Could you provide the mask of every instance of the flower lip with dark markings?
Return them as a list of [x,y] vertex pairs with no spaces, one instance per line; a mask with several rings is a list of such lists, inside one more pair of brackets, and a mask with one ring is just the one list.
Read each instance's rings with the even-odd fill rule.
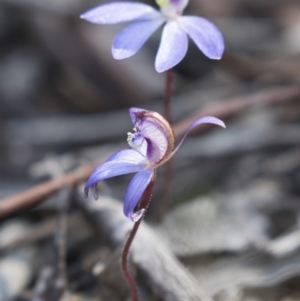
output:
[[124,22],[135,21],[120,32],[115,38],[112,47],[112,54],[115,59],[124,59],[130,57],[136,53],[159,27],[165,24],[163,30],[159,48],[155,61],[155,69],[160,73],[165,71],[177,65],[184,57],[188,48],[188,36],[192,39],[200,50],[210,59],[220,59],[224,51],[224,42],[222,34],[216,26],[208,20],[204,18],[196,16],[180,16],[190,0],[155,0],[160,8],[160,12],[146,4],[135,2],[113,2],[100,5],[82,14],[81,18],[93,23],[100,24],[114,24]]
[[195,121],[190,125],[181,141],[175,149],[175,140],[173,131],[170,125],[165,118],[160,115],[159,113],[138,108],[132,108],[128,111],[134,125],[133,133],[128,133],[127,141],[130,147],[127,149],[119,151],[115,153],[93,171],[85,186],[85,195],[87,198],[89,189],[92,188],[95,198],[99,197],[96,191],[97,183],[112,177],[136,172],[127,189],[124,200],[124,214],[130,219],[135,222],[141,218],[146,209],[141,209],[135,212],[135,208],[151,180],[155,176],[156,168],[168,161],[179,149],[188,133],[197,126],[204,123],[211,123],[225,128],[225,124],[220,120],[212,116],[203,117]]

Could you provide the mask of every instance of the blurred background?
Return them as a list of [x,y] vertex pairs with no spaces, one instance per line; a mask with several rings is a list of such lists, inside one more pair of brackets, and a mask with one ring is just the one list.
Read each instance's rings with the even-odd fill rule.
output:
[[[167,210],[163,211],[164,171],[159,169],[156,188],[142,228],[131,251],[132,268],[138,282],[141,300],[170,301],[210,300],[231,301],[300,301],[300,101],[300,0],[191,0],[185,13],[203,16],[216,23],[225,36],[226,52],[220,61],[209,61],[191,42],[186,57],[174,70],[173,123],[176,137],[180,138],[191,121],[199,116],[212,115],[225,121],[227,129],[204,127],[190,135],[174,159],[173,186]],[[137,55],[122,61],[114,61],[110,51],[113,38],[123,25],[103,26],[90,24],[79,18],[81,13],[99,4],[101,0],[1,0],[0,5],[0,290],[0,301],[13,300],[105,300],[113,301],[130,300],[128,288],[120,272],[120,254],[125,238],[133,225],[122,216],[122,200],[131,176],[118,177],[101,184],[99,201],[83,200],[82,185],[96,164],[106,159],[112,152],[126,147],[126,132],[133,130],[127,108],[135,106],[162,112],[165,77],[154,70],[154,60],[162,29],[157,31]],[[154,1],[148,0],[148,4],[155,5]]]

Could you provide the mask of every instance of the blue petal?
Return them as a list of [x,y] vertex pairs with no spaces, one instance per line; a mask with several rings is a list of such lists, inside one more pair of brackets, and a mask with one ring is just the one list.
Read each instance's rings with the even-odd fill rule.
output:
[[136,206],[141,198],[151,179],[153,175],[153,171],[150,169],[144,169],[136,174],[131,181],[127,189],[124,201],[124,214],[133,221],[135,222],[139,220],[142,216],[144,212],[145,209],[142,209],[137,212],[133,213]]
[[189,132],[197,126],[201,124],[208,123],[218,125],[224,128],[226,128],[226,127],[223,121],[217,118],[210,116],[205,116],[207,117],[203,117],[193,122],[189,127],[184,135],[182,139],[178,145],[170,155],[169,158],[170,158],[178,151],[185,139]]
[[148,164],[148,162],[143,155],[136,151],[131,149],[123,150],[117,153],[110,157],[107,161],[96,168],[92,173],[90,177],[86,183],[84,191],[87,198],[89,188],[94,185],[101,181],[112,177],[130,173],[137,172],[145,168]]
[[176,21],[169,21],[165,26],[163,31],[159,48],[156,58],[155,63],[155,67],[156,71],[160,73],[165,71],[175,66],[182,60],[185,55],[187,51],[188,45],[188,41],[186,33],[179,27]]
[[114,24],[122,22],[131,21],[143,17],[151,16],[152,17],[159,15],[159,14],[155,9],[148,5],[142,3],[128,2],[114,2],[116,3],[111,3],[100,5],[86,12],[79,17],[93,23],[100,24]]
[[112,48],[112,54],[115,59],[122,59],[127,58],[135,54],[144,44],[153,33],[163,24],[164,20],[162,17],[151,20],[141,20],[134,23],[130,25],[121,31],[116,37],[113,43]]
[[181,16],[178,21],[179,26],[186,32],[195,43],[198,47],[208,58],[213,59],[220,59],[224,51],[224,40],[222,35],[218,28],[211,22],[204,18],[193,16],[194,17],[188,16],[189,17]]

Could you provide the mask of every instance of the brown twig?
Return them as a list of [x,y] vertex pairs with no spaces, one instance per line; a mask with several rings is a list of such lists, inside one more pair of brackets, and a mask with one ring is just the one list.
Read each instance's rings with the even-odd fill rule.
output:
[[[57,226],[57,221],[52,218],[48,218],[37,224],[28,231],[21,236],[16,237],[10,241],[0,246],[0,254],[10,252],[15,249],[30,245],[39,241],[47,238],[53,235]],[[80,216],[76,211],[75,213],[71,213],[68,219],[69,228],[74,229],[78,232],[78,224],[80,224]]]
[[57,267],[58,279],[57,284],[61,285],[62,291],[62,297],[67,291],[67,284],[66,263],[67,245],[66,247],[67,242],[67,238],[68,216],[68,210],[70,199],[71,189],[72,188],[68,187],[60,192],[61,196],[57,200],[57,226],[56,235],[57,253]]
[[237,97],[226,100],[217,101],[213,102],[202,108],[194,114],[177,123],[173,128],[175,136],[182,136],[190,124],[197,119],[203,116],[211,115],[219,118],[224,119],[232,116],[239,112],[257,104],[267,104],[280,102],[300,96],[300,85],[290,85],[290,86],[270,88],[261,92],[256,93],[249,95],[245,95]]
[[61,176],[41,184],[35,186],[27,190],[1,200],[0,205],[0,219],[26,208],[38,205],[44,198],[65,186],[70,185],[70,186],[85,180],[90,175],[93,170],[99,163],[99,162],[79,167],[77,170],[67,173]]

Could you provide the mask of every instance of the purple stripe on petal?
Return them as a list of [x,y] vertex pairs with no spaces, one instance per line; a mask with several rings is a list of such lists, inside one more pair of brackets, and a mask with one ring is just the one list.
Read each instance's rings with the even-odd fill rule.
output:
[[186,32],[195,43],[198,47],[208,58],[213,59],[220,59],[224,51],[224,40],[222,35],[218,28],[211,22],[204,18],[193,16],[183,16],[178,19],[178,23],[181,28]]
[[224,128],[226,128],[226,127],[223,121],[217,118],[210,116],[205,116],[207,117],[203,117],[193,122],[189,127],[184,135],[182,139],[178,145],[170,155],[169,158],[170,158],[178,151],[185,139],[189,132],[197,126],[201,124],[209,123],[212,124],[218,125]]
[[135,54],[144,44],[153,33],[164,23],[164,19],[162,17],[151,20],[145,20],[137,21],[124,29],[117,35],[113,43],[112,48],[112,53],[114,58],[118,60],[127,58]]
[[106,162],[111,161],[126,161],[126,162],[139,164],[144,163],[146,164],[147,158],[146,160],[145,156],[135,149],[130,149],[132,148],[128,149],[127,149],[119,151],[110,156],[106,161]]
[[131,21],[137,19],[141,17],[150,16],[152,17],[159,16],[159,12],[150,6],[142,3],[130,2],[115,2],[113,3],[103,4],[91,9],[80,16],[81,18],[93,23],[100,24],[114,24],[122,22]]
[[176,21],[169,21],[164,27],[159,48],[156,58],[155,63],[155,67],[156,71],[160,73],[165,71],[173,67],[179,63],[183,58],[187,52],[188,42],[187,36],[185,32],[179,27]]
[[140,171],[146,167],[146,164],[143,162],[138,163],[125,161],[116,160],[114,161],[109,161],[104,163],[96,168],[92,173],[85,185],[84,192],[85,190],[85,196],[88,196],[88,189],[92,186],[101,181],[112,177],[130,173],[132,173]]
[[149,161],[150,161],[152,165],[160,161],[165,156],[167,151],[169,147],[169,140],[167,134],[155,118],[150,118],[150,117],[145,120],[140,128],[141,135],[146,138],[147,144],[147,157]]
[[129,185],[127,189],[124,201],[124,214],[130,219],[135,222],[140,218],[141,218],[143,212],[138,212],[134,213],[134,210],[136,206],[141,198],[151,179],[153,175],[153,171],[150,169],[146,169],[139,172],[134,176]]

